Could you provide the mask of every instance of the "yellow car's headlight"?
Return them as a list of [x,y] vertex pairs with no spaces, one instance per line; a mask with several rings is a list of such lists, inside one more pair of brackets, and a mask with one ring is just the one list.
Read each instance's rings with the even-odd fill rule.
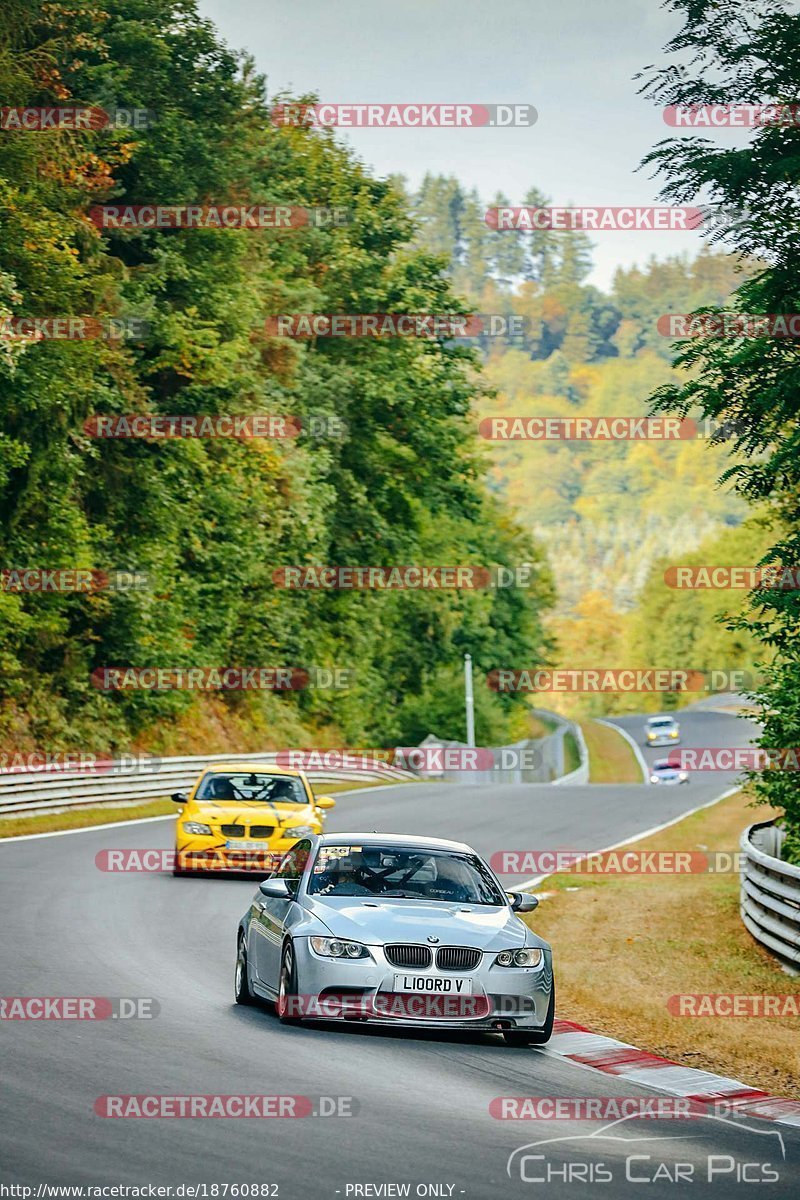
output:
[[182,822],[182,828],[186,833],[194,835],[204,835],[209,836],[212,832],[211,828],[206,824],[194,821]]
[[305,825],[301,825],[283,829],[280,831],[286,839],[295,839],[308,836],[313,836],[315,831],[311,826]]

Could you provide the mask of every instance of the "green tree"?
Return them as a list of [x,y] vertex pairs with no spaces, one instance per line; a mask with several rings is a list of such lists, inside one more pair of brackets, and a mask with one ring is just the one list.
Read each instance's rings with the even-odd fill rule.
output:
[[[272,572],[284,563],[506,565],[537,558],[537,551],[490,497],[473,441],[468,412],[481,389],[475,352],[439,339],[321,339],[302,344],[266,334],[264,317],[283,312],[464,312],[443,271],[441,253],[463,261],[462,194],[457,182],[429,180],[420,230],[398,183],[375,180],[330,133],[271,124],[263,82],[247,58],[230,52],[189,0],[75,0],[68,11],[42,1],[24,10],[16,4],[0,30],[0,86],[8,105],[67,103],[148,108],[158,116],[147,128],[4,135],[0,147],[0,310],[27,316],[132,314],[147,320],[147,334],[124,341],[49,341],[8,345],[1,357],[0,552],[4,566],[133,567],[149,576],[150,588],[125,594],[0,594],[4,624],[0,633],[0,729],[4,739],[54,747],[127,748],[132,738],[163,740],[172,723],[196,719],[203,702],[184,692],[97,692],[89,678],[97,666],[341,665],[355,673],[349,691],[224,697],[224,727],[258,729],[261,742],[301,731],[357,742],[404,734],[395,717],[404,699],[425,692],[469,646],[481,671],[495,667],[495,654],[538,660],[547,648],[540,617],[551,593],[544,576],[526,593],[294,593],[276,588]],[[350,224],[285,231],[238,229],[98,230],[86,215],[95,202],[180,204],[237,202],[342,207]],[[94,414],[175,414],[297,414],[307,430],[295,440],[233,439],[97,440],[83,426]],[[497,731],[515,717],[499,700],[492,710]],[[338,433],[320,438],[311,423],[336,419]]]
[[[728,473],[742,495],[755,504],[768,504],[785,530],[765,557],[792,566],[800,561],[800,423],[797,416],[800,391],[800,352],[795,341],[771,337],[697,338],[676,359],[690,373],[687,383],[667,385],[654,395],[657,410],[685,413],[698,408],[704,416],[733,423],[735,445],[742,458]],[[741,313],[792,313],[798,311],[800,267],[800,197],[797,186],[800,134],[797,124],[776,122],[757,129],[746,146],[726,148],[701,137],[674,138],[658,145],[644,160],[663,173],[665,198],[682,204],[700,199],[727,211],[715,236],[741,256],[765,264],[738,288],[732,308]],[[658,105],[740,101],[754,104],[795,103],[800,85],[800,17],[777,0],[759,0],[745,7],[731,0],[670,0],[670,6],[684,17],[684,26],[667,48],[672,61],[647,77],[644,88]],[[750,613],[739,622],[751,628],[775,656],[764,685],[757,692],[764,722],[762,746],[787,749],[800,744],[800,651],[797,638],[800,598],[797,591],[758,591],[753,594]],[[756,796],[784,811],[788,854],[800,863],[800,795],[792,772],[772,769],[754,778]]]

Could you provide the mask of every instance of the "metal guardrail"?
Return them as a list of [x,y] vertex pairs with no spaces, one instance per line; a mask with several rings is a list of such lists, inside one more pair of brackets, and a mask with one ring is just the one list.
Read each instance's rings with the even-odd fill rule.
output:
[[[0,769],[0,817],[11,814],[151,801],[191,788],[201,770],[213,763],[242,762],[271,766],[287,752],[272,751],[254,754],[242,753],[157,758],[144,755],[103,761],[80,768],[27,771]],[[539,739],[522,741],[511,746],[494,748],[495,768],[489,771],[438,772],[449,780],[474,783],[528,782],[588,782],[588,756],[579,728],[555,713],[546,713],[557,724],[554,732]],[[303,768],[311,783],[357,782],[361,781],[395,783],[417,780],[437,773],[411,771],[374,758],[366,767]],[[569,775],[564,775],[564,736],[571,731],[578,744],[581,766]],[[445,746],[459,746],[463,743],[441,742],[431,736],[421,745],[436,743]],[[515,766],[504,767],[505,752],[509,752]],[[528,758],[529,766],[519,766],[521,753]]]
[[[202,769],[213,763],[242,762],[275,766],[278,752],[251,754],[241,753],[235,754],[139,759],[132,766],[124,759],[110,761],[105,769],[94,772],[71,770],[24,772],[0,771],[0,815],[24,812],[32,813],[57,808],[74,808],[132,801],[150,801],[190,788]],[[364,781],[403,782],[419,778],[411,772],[375,760],[374,768],[346,770],[307,769],[303,772],[312,783]]]
[[741,865],[740,915],[745,927],[756,940],[785,962],[795,967],[800,966],[800,867],[782,861],[779,857],[784,835],[772,820],[750,825],[743,833],[740,841]]
[[[493,756],[493,764],[483,769],[460,769],[452,764],[445,769],[418,768],[423,778],[438,778],[451,782],[481,785],[516,783],[588,783],[589,773],[588,751],[579,726],[557,713],[537,707],[534,714],[546,717],[555,728],[549,733],[534,739],[526,739],[503,746],[477,748],[482,756],[490,749]],[[471,748],[464,742],[442,739],[430,733],[420,744],[420,748],[433,752],[437,747],[468,752]],[[574,737],[578,752],[579,767],[568,774],[564,774],[566,756],[564,742],[568,733]]]
[[567,732],[571,732],[577,745],[579,760],[579,766],[571,772],[553,780],[555,785],[581,785],[589,783],[590,769],[590,763],[588,750],[582,730],[579,724],[569,721],[561,731],[562,741],[562,757],[563,755],[563,739]]

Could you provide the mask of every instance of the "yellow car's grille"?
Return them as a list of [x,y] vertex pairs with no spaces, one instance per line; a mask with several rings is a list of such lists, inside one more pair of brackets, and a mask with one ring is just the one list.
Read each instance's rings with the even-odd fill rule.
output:
[[249,827],[241,824],[224,824],[219,827],[221,832],[225,837],[232,838],[244,838],[249,837],[259,839],[267,839],[271,837],[275,831],[275,827],[270,825],[253,825]]

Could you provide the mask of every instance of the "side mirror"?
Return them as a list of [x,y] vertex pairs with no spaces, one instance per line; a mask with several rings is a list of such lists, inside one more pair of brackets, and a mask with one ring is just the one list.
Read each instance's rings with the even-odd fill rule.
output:
[[331,809],[336,806],[336,802],[331,796],[317,796],[314,801],[315,805],[319,809]]
[[522,913],[532,911],[538,907],[539,903],[538,897],[529,893],[517,892],[508,893],[511,899],[511,906],[514,911]]
[[174,803],[179,804],[186,804],[189,802],[188,797],[185,793],[180,792],[176,792],[171,795],[171,799]]
[[259,885],[260,893],[267,897],[272,898],[290,899],[292,895],[285,879],[271,878],[262,881]]

